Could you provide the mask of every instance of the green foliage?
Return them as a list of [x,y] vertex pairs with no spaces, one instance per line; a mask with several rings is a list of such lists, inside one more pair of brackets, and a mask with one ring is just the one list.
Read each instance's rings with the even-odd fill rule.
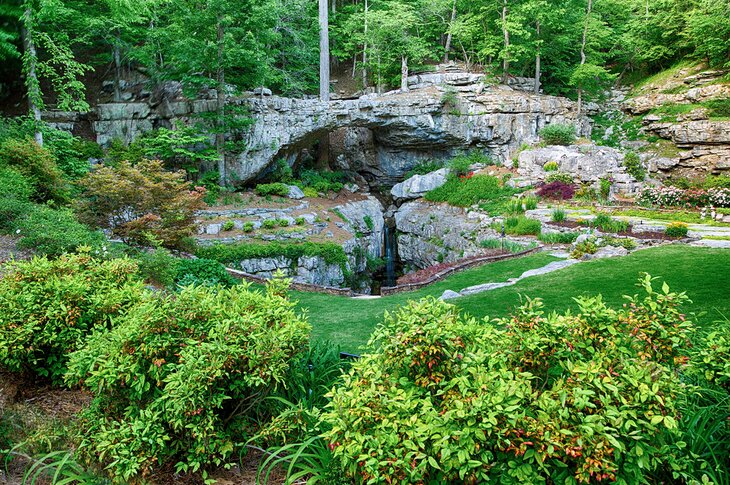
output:
[[595,254],[598,250],[598,246],[596,243],[596,237],[592,237],[576,244],[571,254],[571,258],[575,259],[579,259],[585,255],[590,255]]
[[549,244],[572,244],[577,238],[581,234],[578,232],[542,232],[538,235],[538,239],[543,242]]
[[600,186],[600,195],[603,200],[608,200],[610,196],[612,184],[611,180],[607,178],[601,178],[599,182]]
[[[544,171],[547,172],[555,172],[559,170],[559,166],[557,162],[553,161],[548,161],[543,167]],[[572,183],[572,180],[571,180],[566,183]]]
[[610,73],[607,69],[602,66],[589,63],[585,63],[576,67],[570,77],[569,84],[582,90],[586,99],[595,99],[599,97],[609,88],[612,82],[616,79],[617,75]]
[[278,183],[258,184],[256,185],[255,190],[256,194],[263,197],[274,195],[285,197],[289,194],[289,189],[287,185],[282,183],[276,182]]
[[671,222],[666,228],[664,232],[668,237],[683,238],[687,236],[689,230],[687,224],[682,222]]
[[603,232],[614,233],[620,233],[628,231],[630,225],[627,220],[615,219],[604,213],[598,213],[592,222],[592,225]]
[[175,283],[179,286],[199,285],[212,286],[221,285],[224,287],[230,287],[236,284],[237,280],[228,273],[223,265],[219,262],[214,260],[201,258],[195,259],[177,259],[175,267]]
[[8,231],[14,227],[16,219],[27,213],[31,208],[30,198],[33,193],[33,188],[26,178],[17,171],[7,167],[0,166],[0,230]]
[[33,187],[33,199],[39,202],[51,201],[62,202],[67,199],[67,189],[63,180],[62,173],[58,167],[52,154],[47,150],[41,147],[31,139],[8,139],[0,145],[0,163],[9,166],[22,174]]
[[220,176],[218,171],[206,171],[195,184],[204,187],[206,190],[204,201],[210,205],[215,204],[219,199],[222,189],[219,183]]
[[103,234],[97,231],[93,231],[86,225],[79,223],[72,211],[65,209],[55,209],[45,206],[35,206],[28,209],[24,216],[17,220],[15,224],[17,234],[21,237],[18,247],[32,250],[39,255],[58,256],[67,252],[72,252],[83,246],[91,247],[97,251],[101,250],[106,240]]
[[576,131],[575,126],[566,124],[550,124],[539,130],[539,135],[544,143],[548,145],[562,145],[566,146],[574,143],[576,139]]
[[488,249],[503,249],[511,253],[518,253],[530,248],[529,246],[513,241],[507,239],[495,238],[487,238],[480,241],[480,247]]
[[564,209],[560,208],[554,208],[551,214],[551,220],[555,222],[562,222],[566,220],[567,216],[566,212]]
[[[503,222],[506,234],[515,235],[538,235],[541,230],[541,223],[539,220],[533,219],[523,216],[518,216],[512,217],[505,218]],[[497,230],[501,230],[501,225],[496,223],[492,226]]]
[[272,229],[276,227],[277,225],[277,220],[275,219],[267,219],[262,222],[262,226],[261,227],[265,229]]
[[[299,181],[294,181],[305,193],[308,197],[313,195],[307,195],[306,189],[310,188],[319,193],[338,192],[342,190],[344,185],[345,177],[344,173],[340,171],[325,171],[308,169],[302,170],[299,174]],[[315,193],[314,197],[318,196]]]
[[623,247],[629,251],[633,250],[637,248],[637,244],[635,240],[627,237],[621,237],[621,238],[609,236],[603,236],[600,242],[599,247],[612,246],[619,247]]
[[233,230],[235,226],[233,221],[232,220],[228,220],[224,222],[221,227],[221,230],[226,232],[229,231]]
[[129,259],[98,260],[85,253],[74,255],[65,255],[53,260],[40,256],[29,261],[11,262],[7,267],[9,274],[0,280],[0,366],[13,372],[30,372],[39,377],[49,379],[55,384],[60,384],[67,365],[69,353],[75,350],[92,330],[109,328],[114,318],[119,317],[139,302],[142,297],[142,284],[135,277],[137,265]]
[[373,231],[374,229],[374,223],[371,216],[370,215],[366,215],[363,219],[363,223],[364,223],[368,230]]
[[146,282],[158,285],[164,287],[173,287],[177,276],[177,259],[167,249],[161,248],[157,249],[148,251],[142,251],[135,257],[139,270],[139,274]]
[[408,179],[415,175],[424,175],[443,168],[443,162],[436,160],[427,160],[422,162],[421,162],[415,166],[404,175],[404,180]]
[[254,226],[253,222],[248,221],[243,223],[243,230],[246,234],[247,233],[253,232],[254,228]]
[[485,175],[476,175],[469,178],[466,177],[462,178],[453,177],[449,178],[445,184],[427,193],[424,198],[430,201],[444,201],[454,206],[466,207],[477,203],[481,201],[487,201],[511,196],[514,192],[511,188],[503,186],[497,177]]
[[94,226],[111,229],[112,233],[129,243],[146,246],[162,245],[171,248],[184,246],[186,239],[196,232],[195,212],[204,208],[205,189],[200,186],[191,191],[183,172],[167,172],[160,161],[144,160],[133,166],[125,161],[114,167],[102,166],[86,176],[81,182],[83,191],[76,205],[80,220]]
[[444,91],[441,97],[441,104],[443,109],[448,110],[454,109],[458,107],[458,97],[457,93],[453,88],[449,88]]
[[283,257],[295,261],[302,256],[313,257],[322,257],[327,264],[339,264],[344,267],[347,263],[347,257],[341,246],[333,243],[316,243],[312,242],[296,243],[283,243],[274,242],[256,244],[252,243],[230,244],[217,244],[210,246],[199,247],[195,253],[200,257],[215,260],[226,265],[236,265],[246,259]]
[[548,183],[558,181],[562,182],[566,184],[573,184],[573,176],[569,174],[565,173],[557,172],[553,172],[546,175],[545,182]]
[[643,181],[646,176],[646,171],[644,168],[639,155],[634,152],[627,152],[624,158],[624,165],[626,169],[627,173],[639,181]]
[[523,198],[524,202],[525,210],[535,210],[537,207],[538,201],[537,197],[533,196],[527,196]]
[[284,385],[290,360],[305,348],[310,326],[294,312],[294,304],[284,297],[288,281],[278,280],[269,284],[265,292],[253,291],[245,284],[226,289],[192,286],[184,287],[175,297],[159,295],[145,299],[116,321],[113,330],[96,332],[87,339],[84,347],[71,355],[66,379],[70,385],[83,385],[93,393],[93,401],[80,417],[84,433],[78,452],[91,460],[100,460],[115,478],[128,481],[170,466],[180,473],[204,471],[227,462],[234,452],[242,429],[254,408],[272,391]]
[[692,326],[681,317],[678,307],[687,296],[670,292],[666,285],[657,293],[648,277],[641,280],[648,296],[631,298],[629,306],[616,310],[607,307],[600,298],[579,298],[577,314],[544,316],[540,301],[530,300],[511,317],[492,324],[461,316],[454,307],[431,298],[411,303],[385,318],[384,324],[375,330],[366,355],[355,363],[341,386],[332,391],[332,401],[322,419],[332,429],[323,433],[350,480],[366,483],[402,482],[413,483],[498,482],[507,483],[562,483],[587,482],[596,477],[621,483],[640,483],[647,474],[666,468],[682,473],[681,445],[677,443],[679,411],[678,402],[685,388],[676,377]]

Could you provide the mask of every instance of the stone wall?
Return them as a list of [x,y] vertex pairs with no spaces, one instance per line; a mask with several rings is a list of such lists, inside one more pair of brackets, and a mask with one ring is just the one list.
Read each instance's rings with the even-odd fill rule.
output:
[[287,277],[291,277],[294,282],[312,285],[330,287],[343,287],[345,283],[345,278],[342,267],[338,264],[330,264],[320,257],[302,256],[295,261],[284,257],[247,259],[240,262],[238,266],[244,273],[266,279],[272,278],[275,272],[280,271]]

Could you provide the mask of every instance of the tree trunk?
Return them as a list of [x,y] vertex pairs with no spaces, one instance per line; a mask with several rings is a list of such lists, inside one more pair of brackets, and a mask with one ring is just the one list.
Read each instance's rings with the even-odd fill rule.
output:
[[408,76],[409,72],[408,63],[408,57],[402,54],[401,71],[401,91],[405,92],[409,90],[408,85]]
[[320,38],[320,99],[323,101],[329,101],[330,79],[329,41],[328,30],[328,4],[327,0],[319,0],[319,16]]
[[114,102],[121,102],[121,80],[122,74],[120,44],[121,40],[119,31],[117,30],[114,37],[113,58],[115,71],[114,80]]
[[540,90],[541,64],[541,48],[539,43],[540,41],[540,22],[539,19],[536,23],[537,47],[536,49],[535,66],[534,94],[539,94]]
[[[587,41],[587,37],[589,21],[592,9],[592,0],[588,0],[587,7],[586,16],[584,22],[584,27],[582,36],[582,40],[580,54],[581,58],[580,65],[584,65],[586,62],[586,56],[585,49]],[[580,119],[582,112],[582,88],[579,84],[578,89],[577,112],[577,121],[580,125]]]
[[36,48],[33,37],[33,17],[31,8],[27,7],[24,12],[22,21],[21,33],[23,41],[24,54],[23,61],[23,68],[26,79],[25,81],[27,90],[29,109],[30,112],[36,122],[36,129],[34,134],[34,138],[38,145],[43,146],[43,135],[39,128],[40,123],[42,118],[41,114],[42,96],[36,70],[37,56]]
[[[366,63],[367,61],[367,50],[368,46],[366,40],[363,47],[362,60],[363,65],[362,70],[362,79],[363,89],[367,88],[368,84],[367,71]],[[367,40],[368,26],[368,6],[369,8],[368,0],[365,0],[365,4],[364,30],[365,37]]]
[[224,124],[226,93],[224,58],[224,39],[225,33],[222,21],[222,17],[220,14],[217,19],[217,106],[217,120],[216,147],[218,155],[219,186],[225,186],[227,178],[225,160],[225,141]]
[[333,16],[333,18],[336,13],[336,0],[331,0],[331,12]]
[[449,53],[451,48],[452,38],[451,27],[455,20],[457,11],[456,8],[456,0],[454,0],[452,6],[451,18],[449,26],[449,31],[447,34],[445,45],[445,51],[443,61],[444,63],[448,62],[449,58]]
[[510,62],[509,57],[510,38],[509,33],[506,22],[508,13],[508,0],[503,0],[503,5],[501,18],[502,20],[502,26],[504,41],[503,73],[503,77],[502,81],[504,85],[508,84]]

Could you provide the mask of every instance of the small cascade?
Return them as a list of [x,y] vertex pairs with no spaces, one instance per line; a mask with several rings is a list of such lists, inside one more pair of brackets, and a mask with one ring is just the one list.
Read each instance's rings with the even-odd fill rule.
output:
[[385,261],[385,273],[383,281],[383,285],[387,287],[395,286],[397,278],[396,269],[397,247],[397,240],[395,228],[388,223],[392,221],[386,220],[383,232],[384,235],[383,239],[384,249],[383,253]]

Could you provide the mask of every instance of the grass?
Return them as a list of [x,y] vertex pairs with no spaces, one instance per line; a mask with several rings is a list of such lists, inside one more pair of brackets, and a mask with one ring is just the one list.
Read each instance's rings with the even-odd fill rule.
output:
[[729,224],[713,221],[708,217],[703,220],[698,212],[678,210],[672,211],[660,211],[648,209],[621,209],[619,210],[611,210],[610,214],[614,216],[634,217],[643,218],[649,220],[685,222],[691,224],[704,224],[714,226],[727,226]]
[[[667,282],[673,290],[686,291],[694,302],[684,310],[702,314],[695,320],[703,326],[720,318],[720,312],[730,315],[730,300],[726,291],[730,286],[730,250],[688,247],[683,245],[670,245],[635,252],[623,258],[597,260],[579,264],[550,274],[525,279],[512,286],[453,300],[458,308],[476,317],[505,317],[526,296],[543,298],[547,311],[561,311],[577,307],[572,298],[582,295],[602,294],[608,305],[618,306],[624,302],[623,295],[638,293],[635,284],[640,273],[646,272]],[[328,339],[340,345],[343,351],[359,352],[386,311],[391,311],[409,300],[429,296],[439,297],[446,289],[458,290],[480,283],[502,281],[518,276],[527,269],[537,268],[555,260],[550,254],[539,253],[522,258],[494,263],[460,273],[419,291],[368,300],[337,297],[321,294],[293,292],[292,297],[298,301],[299,308],[305,310],[313,327],[313,340]]]
[[292,298],[299,301],[298,307],[308,313],[309,320],[313,327],[312,338],[316,340],[331,340],[335,343],[341,345],[343,351],[358,352],[360,346],[367,342],[373,329],[383,318],[384,311],[391,311],[404,304],[409,300],[430,296],[438,297],[447,289],[458,290],[481,283],[506,280],[520,275],[525,271],[546,265],[557,259],[546,253],[537,253],[525,257],[488,264],[452,275],[444,280],[433,284],[421,290],[373,299],[357,299],[316,293],[292,292]]

